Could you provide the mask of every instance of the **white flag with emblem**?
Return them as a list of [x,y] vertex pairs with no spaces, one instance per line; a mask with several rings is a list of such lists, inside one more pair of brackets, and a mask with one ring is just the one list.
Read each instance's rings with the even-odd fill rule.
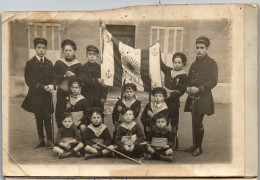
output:
[[155,87],[162,87],[161,75],[160,62],[160,45],[157,41],[157,43],[150,47],[149,50],[149,69],[151,81],[152,90]]

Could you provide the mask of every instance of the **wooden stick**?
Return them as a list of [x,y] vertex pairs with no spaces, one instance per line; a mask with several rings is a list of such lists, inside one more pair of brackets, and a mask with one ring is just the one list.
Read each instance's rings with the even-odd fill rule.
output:
[[98,143],[96,143],[97,145],[106,149],[117,154],[130,160],[140,165],[142,165],[144,164],[126,155],[115,150],[111,149],[108,147],[102,144]]

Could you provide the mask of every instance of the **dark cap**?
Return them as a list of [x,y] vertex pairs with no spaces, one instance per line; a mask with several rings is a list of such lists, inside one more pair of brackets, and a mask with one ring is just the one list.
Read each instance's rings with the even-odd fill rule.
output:
[[101,108],[97,107],[94,107],[90,109],[89,111],[89,115],[90,119],[95,112],[101,115],[102,117],[103,113],[103,110]]
[[86,50],[87,52],[92,51],[97,52],[95,53],[99,54],[99,51],[97,47],[93,45],[88,45],[90,46],[87,46]]
[[75,77],[71,77],[70,80],[70,86],[71,86],[75,83],[79,84],[80,88],[82,85],[82,84],[81,80]]
[[204,43],[206,47],[209,47],[210,45],[210,40],[206,37],[204,36],[200,36],[200,37],[196,39],[196,44],[199,43]]
[[47,40],[43,38],[35,38],[33,41],[35,49],[37,45],[38,44],[40,43],[43,44],[47,47]]
[[164,88],[160,87],[155,87],[152,91],[152,95],[154,96],[156,94],[161,94],[165,97],[167,97],[167,92]]
[[63,50],[66,45],[70,45],[74,50],[75,52],[77,49],[77,47],[75,42],[69,39],[64,39],[66,40],[63,40],[61,44],[61,47]]
[[174,62],[175,58],[181,58],[182,62],[185,67],[187,60],[187,59],[185,55],[186,54],[180,53],[182,52],[178,52],[174,54],[172,58],[172,62]]
[[126,83],[123,88],[123,91],[126,91],[126,89],[130,88],[134,90],[135,92],[137,89],[137,88],[135,84],[133,83]]

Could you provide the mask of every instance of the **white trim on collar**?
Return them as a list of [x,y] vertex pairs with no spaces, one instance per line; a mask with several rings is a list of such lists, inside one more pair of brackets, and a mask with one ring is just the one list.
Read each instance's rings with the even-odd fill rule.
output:
[[61,61],[69,67],[76,64],[81,63],[76,59],[75,59],[70,63],[69,63],[64,59],[66,58],[61,58],[60,61]]

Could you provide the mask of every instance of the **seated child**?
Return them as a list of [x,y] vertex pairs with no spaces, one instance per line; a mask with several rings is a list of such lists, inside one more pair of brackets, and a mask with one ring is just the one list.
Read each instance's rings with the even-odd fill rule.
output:
[[173,148],[172,150],[173,140],[174,142],[173,136],[170,130],[168,129],[167,124],[167,117],[163,116],[164,115],[159,115],[156,120],[156,124],[152,127],[147,138],[147,142],[148,144],[147,149],[148,153],[146,157],[150,160],[153,156],[155,159],[159,159],[164,160],[170,162],[172,162]]
[[81,84],[79,79],[73,78],[71,81],[70,86],[71,94],[68,98],[67,96],[67,104],[66,111],[71,113],[74,124],[76,125],[79,130],[79,127],[82,133],[86,128],[87,125],[90,124],[90,120],[88,118],[89,109],[90,109],[89,105],[86,99],[80,94],[81,90]]
[[128,83],[124,85],[123,90],[124,94],[123,98],[117,101],[117,103],[116,103],[112,113],[112,118],[115,129],[113,133],[114,139],[117,130],[117,126],[121,124],[122,122],[121,112],[125,111],[126,108],[130,108],[133,110],[134,114],[134,118],[136,119],[140,113],[141,103],[140,101],[136,99],[135,94],[136,89],[137,91],[136,85],[132,83]]
[[110,133],[107,127],[107,126],[102,123],[102,109],[97,107],[95,107],[90,110],[90,114],[91,124],[87,126],[87,127],[83,133],[83,142],[85,146],[85,159],[88,159],[96,157],[101,157],[108,154],[110,151],[99,146],[95,143],[99,143],[104,145],[111,149],[114,149],[113,145],[111,145],[111,138]]
[[[161,87],[156,87],[152,90],[152,94],[154,97],[154,102],[148,103],[145,107],[141,117],[141,121],[144,127],[144,131],[146,138],[152,126],[154,125],[157,118],[160,114],[162,114],[166,117],[168,117],[168,108],[165,102],[164,103],[166,96],[167,98],[167,93],[165,89]],[[168,122],[167,120],[167,124],[168,126]]]
[[69,157],[76,153],[77,152],[82,148],[83,148],[83,143],[79,142],[81,141],[81,137],[76,127],[73,123],[72,117],[69,113],[65,113],[67,114],[64,114],[64,118],[62,122],[63,126],[58,131],[55,142],[55,145],[53,149],[54,152],[58,153],[59,157],[60,158],[64,158]]
[[123,113],[122,111],[123,117],[123,123],[118,126],[118,129],[116,133],[115,140],[115,144],[118,148],[117,150],[122,153],[126,155],[134,158],[138,158],[142,156],[145,150],[145,146],[140,145],[144,140],[144,136],[141,127],[135,122],[134,121],[134,112],[131,108],[126,108],[126,109]]

